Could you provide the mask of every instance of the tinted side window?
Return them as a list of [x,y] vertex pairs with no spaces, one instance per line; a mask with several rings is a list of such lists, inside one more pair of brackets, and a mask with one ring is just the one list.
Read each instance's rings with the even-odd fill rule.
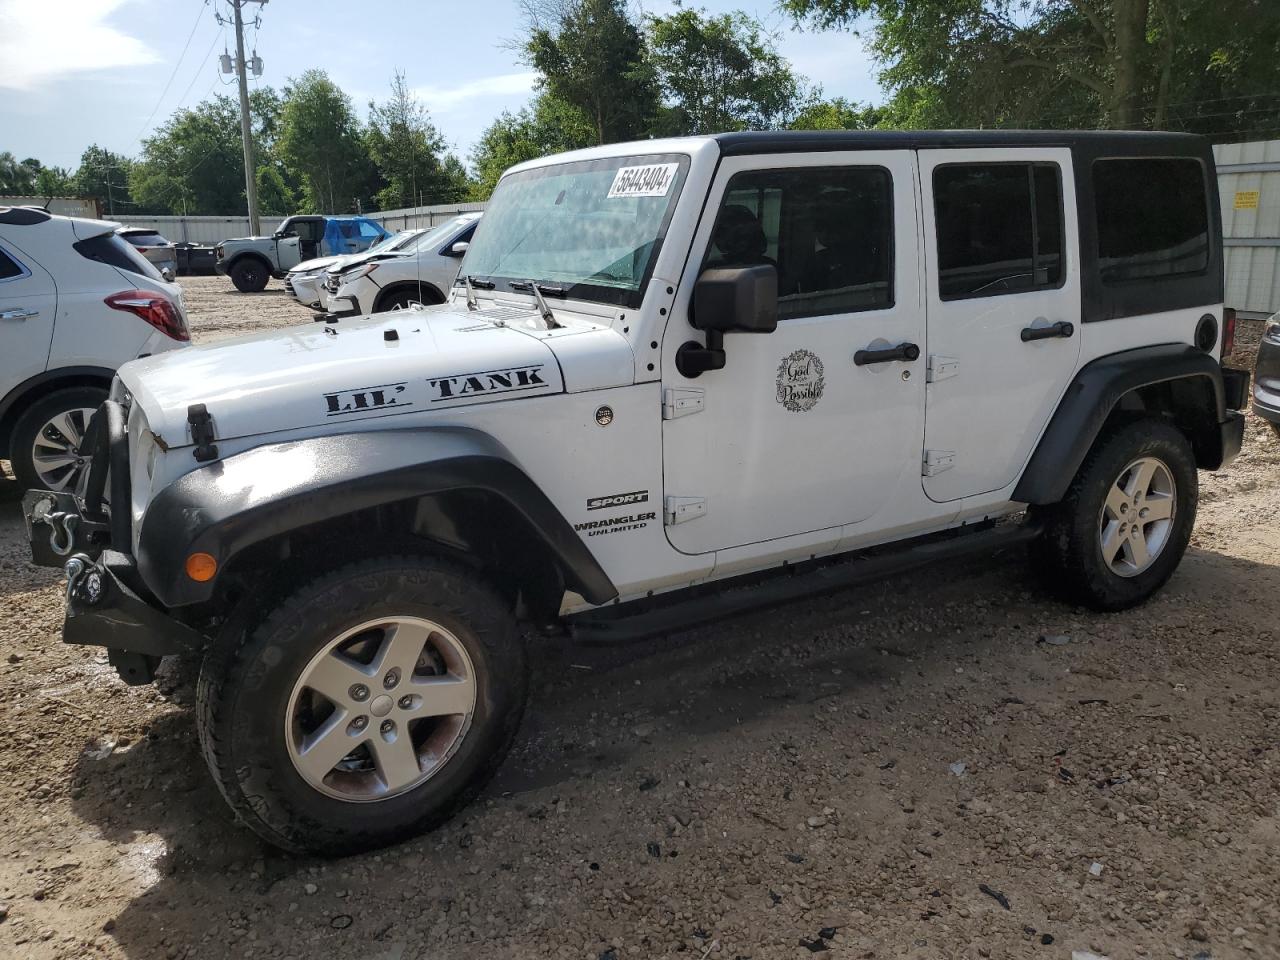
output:
[[1063,258],[1063,218],[1059,168],[1053,164],[948,164],[935,169],[933,179],[940,297],[945,300],[1005,294],[1058,286],[1062,280]]
[[1093,164],[1094,199],[1098,226],[1098,255],[1102,280],[1107,283],[1200,273],[1207,269],[1209,258],[1208,217],[1203,167],[1196,159],[1102,159]]
[[107,264],[126,271],[158,280],[162,277],[154,266],[147,260],[128,242],[116,234],[104,234],[73,243],[73,248],[87,259]]
[[0,249],[0,280],[5,280],[24,275],[26,271],[13,259],[4,251]]
[[731,178],[719,211],[704,268],[774,264],[779,272],[779,319],[886,308],[892,305],[893,202],[891,176],[885,168],[868,166],[743,172]]

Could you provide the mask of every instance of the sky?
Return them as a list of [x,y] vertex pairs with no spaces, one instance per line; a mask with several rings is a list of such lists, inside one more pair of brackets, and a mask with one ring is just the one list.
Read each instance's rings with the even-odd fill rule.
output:
[[[143,138],[179,108],[193,105],[218,91],[235,96],[234,78],[218,74],[218,60],[225,47],[234,54],[234,30],[217,25],[214,10],[229,14],[228,0],[0,0],[0,151],[74,169],[84,148],[92,143],[135,157]],[[445,138],[464,160],[484,130],[502,110],[517,110],[532,98],[535,76],[506,44],[522,30],[517,0],[367,0],[355,3],[332,0],[269,0],[260,7],[261,26],[247,28],[246,42],[265,62],[259,83],[280,87],[307,68],[320,67],[350,96],[363,119],[370,99],[384,99],[394,70],[402,70]],[[746,10],[780,33],[779,48],[798,73],[821,86],[825,95],[879,103],[883,98],[874,77],[874,66],[861,41],[850,33],[796,30],[771,0],[689,0],[710,11]],[[642,9],[659,15],[674,8],[673,0],[643,0]],[[260,9],[254,2],[245,6],[247,18]]]

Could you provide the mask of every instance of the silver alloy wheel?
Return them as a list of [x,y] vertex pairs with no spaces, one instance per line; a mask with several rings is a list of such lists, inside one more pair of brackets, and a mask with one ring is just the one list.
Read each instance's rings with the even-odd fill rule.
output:
[[1147,570],[1162,553],[1172,534],[1176,509],[1176,483],[1167,465],[1154,457],[1145,457],[1134,461],[1125,468],[1110,488],[1099,517],[1099,541],[1103,558],[1112,571],[1121,577],[1133,577]]
[[466,649],[454,634],[430,620],[406,616],[368,621],[343,632],[315,655],[294,684],[285,718],[285,739],[294,768],[313,788],[336,799],[358,802],[382,800],[411,790],[438,772],[454,754],[469,730],[477,693],[473,666]]
[[59,414],[47,421],[37,433],[32,446],[32,462],[34,471],[42,484],[52,491],[77,490],[90,458],[81,456],[78,451],[90,418],[94,412],[94,408],[75,408]]

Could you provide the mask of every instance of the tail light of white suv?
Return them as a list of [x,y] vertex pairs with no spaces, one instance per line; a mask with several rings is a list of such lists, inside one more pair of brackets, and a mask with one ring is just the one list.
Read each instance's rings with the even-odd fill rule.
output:
[[168,298],[156,292],[139,289],[131,289],[118,292],[106,297],[104,302],[111,308],[133,313],[170,338],[178,341],[187,342],[191,339],[186,321],[178,307]]

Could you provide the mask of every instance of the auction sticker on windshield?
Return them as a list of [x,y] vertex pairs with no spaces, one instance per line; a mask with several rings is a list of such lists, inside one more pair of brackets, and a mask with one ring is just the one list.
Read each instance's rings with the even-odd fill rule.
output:
[[667,194],[675,179],[679,163],[664,163],[647,165],[622,167],[618,170],[607,195],[609,199],[629,197],[661,197]]

